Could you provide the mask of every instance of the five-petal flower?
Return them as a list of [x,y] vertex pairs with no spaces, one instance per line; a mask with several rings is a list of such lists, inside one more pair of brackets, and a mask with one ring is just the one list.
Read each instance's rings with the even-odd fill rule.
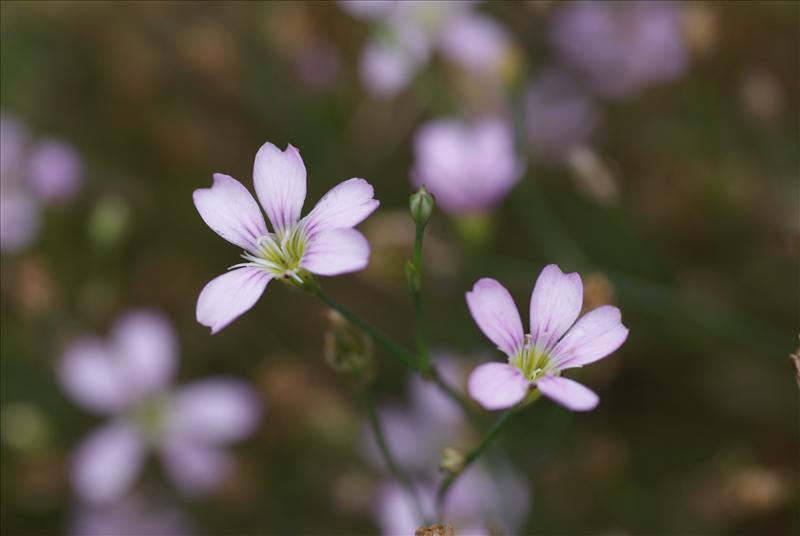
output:
[[578,319],[583,302],[583,289],[580,277],[577,273],[565,274],[554,264],[545,267],[535,284],[530,303],[530,334],[525,336],[519,313],[509,292],[497,281],[489,278],[480,279],[466,297],[471,314],[483,333],[508,356],[508,363],[489,363],[479,366],[471,373],[468,383],[470,395],[486,409],[493,410],[512,407],[525,400],[531,388],[536,387],[540,393],[571,410],[584,411],[593,409],[598,403],[598,396],[582,384],[560,376],[563,370],[580,367],[606,357],[619,348],[628,336],[628,330],[621,322],[621,314],[618,308],[607,305],[600,306]]
[[284,152],[271,143],[265,143],[257,153],[254,166],[254,184],[258,199],[272,225],[272,233],[268,230],[259,206],[248,190],[238,181],[227,175],[215,174],[212,188],[195,190],[193,197],[195,205],[204,221],[223,238],[245,250],[242,256],[246,262],[235,265],[226,273],[210,281],[200,293],[196,311],[197,320],[216,333],[254,305],[270,281],[277,278],[302,283],[305,274],[336,275],[363,269],[368,263],[370,248],[364,236],[353,228],[378,207],[379,203],[373,196],[373,187],[362,178],[353,178],[340,183],[323,196],[311,212],[301,219],[300,214],[306,195],[306,169],[298,150],[290,144]]
[[158,453],[169,476],[186,493],[200,493],[211,490],[224,478],[233,463],[223,446],[248,436],[258,423],[260,411],[256,394],[242,382],[228,378],[214,378],[201,381],[176,389],[170,387],[175,368],[177,344],[171,326],[161,315],[148,311],[134,311],[115,322],[109,342],[93,337],[85,337],[73,342],[65,351],[58,368],[60,382],[67,395],[86,410],[111,417],[110,421],[89,435],[74,452],[71,465],[71,477],[79,497],[90,503],[107,504],[121,499],[130,488],[143,466],[148,452]]

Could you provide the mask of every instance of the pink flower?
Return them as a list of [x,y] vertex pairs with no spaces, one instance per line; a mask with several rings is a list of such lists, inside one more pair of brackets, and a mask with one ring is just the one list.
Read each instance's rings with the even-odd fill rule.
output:
[[290,145],[283,152],[271,143],[265,143],[257,153],[254,166],[254,184],[258,199],[272,225],[272,233],[268,230],[259,206],[248,190],[238,181],[227,175],[215,174],[212,188],[195,190],[193,197],[195,205],[204,221],[223,238],[245,250],[242,256],[246,262],[232,266],[228,272],[210,281],[200,293],[196,311],[197,320],[216,333],[253,306],[271,280],[280,279],[301,283],[307,274],[335,275],[361,270],[367,265],[370,253],[369,245],[364,236],[353,228],[375,210],[380,203],[373,198],[373,188],[365,179],[355,178],[340,183],[323,196],[311,212],[301,219],[300,214],[306,195],[306,170],[298,149]]
[[96,536],[125,535],[148,536],[188,536],[196,532],[191,529],[191,524],[184,514],[168,501],[162,494],[147,489],[147,493],[133,494],[114,503],[98,505],[81,504],[76,510],[69,533],[75,536]]
[[652,85],[676,79],[685,72],[688,62],[682,27],[681,4],[677,2],[640,1],[635,2],[570,2],[555,12],[549,37],[563,63],[572,66],[600,94],[609,98],[623,98],[634,94]]
[[437,205],[447,212],[456,214],[485,212],[493,208],[502,200],[521,177],[524,167],[514,150],[513,134],[509,125],[501,119],[485,119],[470,123],[449,119],[430,122],[422,127],[415,136],[415,163],[411,175],[412,181],[416,187],[425,186],[435,195]]
[[360,67],[362,80],[369,91],[379,97],[391,97],[405,88],[417,73],[430,59],[435,50],[439,50],[447,60],[489,81],[498,79],[504,60],[512,49],[511,40],[504,28],[492,18],[476,11],[477,2],[463,0],[458,2],[432,1],[418,2],[404,1],[343,0],[338,3],[354,17],[371,21],[376,27],[376,37],[369,40],[362,51]]
[[71,464],[71,478],[78,494],[86,502],[106,504],[122,498],[131,486],[142,468],[148,451],[155,452],[161,457],[167,472],[181,489],[188,493],[201,493],[213,489],[225,476],[231,465],[231,460],[222,447],[249,435],[258,423],[259,409],[255,394],[241,382],[225,378],[208,379],[175,390],[169,387],[174,373],[177,344],[171,327],[161,315],[146,311],[135,311],[124,316],[113,326],[111,339],[107,342],[95,337],[86,337],[72,343],[66,350],[58,366],[59,380],[66,393],[79,405],[92,412],[109,416],[111,420],[90,435],[75,451]]
[[[418,492],[424,510],[428,513],[434,512],[436,489],[444,475],[440,474],[431,479],[431,471],[439,463],[443,448],[461,444],[475,433],[469,426],[460,407],[434,384],[416,375],[409,378],[408,391],[411,404],[383,406],[379,410],[386,438],[398,463],[408,471]],[[519,470],[500,459],[494,460],[480,460],[470,467],[454,484],[444,503],[443,518],[456,529],[456,534],[489,535],[491,526],[505,534],[517,534],[530,508],[528,483]],[[388,474],[386,480],[375,495],[372,512],[383,533],[387,535],[412,534],[422,523],[413,500],[406,489],[389,479]],[[439,372],[450,385],[462,385],[462,364],[454,358],[441,358],[436,360]],[[387,471],[371,431],[365,428],[361,446],[367,460],[376,467]]]
[[30,246],[36,240],[42,225],[42,212],[45,205],[67,202],[77,193],[83,181],[83,163],[75,149],[66,142],[50,137],[33,143],[27,127],[12,115],[0,114],[0,253],[14,253]]
[[489,363],[479,366],[471,374],[467,384],[470,395],[485,408],[491,410],[510,408],[525,400],[530,389],[535,387],[545,396],[573,411],[585,411],[593,409],[598,403],[598,396],[586,387],[560,375],[564,370],[583,366],[603,358],[618,349],[628,336],[628,330],[621,322],[621,314],[618,308],[607,305],[596,308],[577,320],[582,307],[583,291],[581,279],[577,273],[563,274],[557,265],[548,265],[542,271],[533,290],[530,306],[530,334],[525,336],[519,313],[509,292],[497,281],[489,278],[480,279],[466,297],[471,314],[483,333],[508,356],[508,363]]

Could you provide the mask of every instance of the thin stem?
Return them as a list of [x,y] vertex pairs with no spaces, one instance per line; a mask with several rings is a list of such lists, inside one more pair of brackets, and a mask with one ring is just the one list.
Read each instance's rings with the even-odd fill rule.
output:
[[475,409],[455,390],[444,381],[433,366],[424,367],[412,352],[380,333],[357,315],[335,301],[323,291],[319,285],[311,283],[304,287],[318,297],[330,307],[338,312],[351,323],[361,329],[371,337],[374,341],[407,366],[421,374],[438,385],[444,393],[457,403],[467,414],[473,417],[476,415]]
[[514,411],[510,409],[503,413],[495,422],[478,445],[474,448],[465,456],[463,464],[461,468],[458,472],[449,474],[443,481],[438,489],[436,501],[437,513],[440,520],[442,516],[442,511],[448,491],[457,479],[475,460],[479,458],[488,447],[504,426]]
[[425,226],[417,223],[416,227],[414,249],[411,272],[409,274],[409,282],[411,289],[414,311],[414,316],[415,338],[417,349],[422,366],[429,370],[431,366],[431,361],[427,341],[426,341],[422,311],[421,287],[422,277],[422,249]]
[[358,316],[334,300],[324,292],[319,285],[315,284],[307,287],[312,292],[331,308],[338,312],[351,323],[367,333],[377,344],[381,346],[407,366],[415,370],[419,371],[423,370],[414,354],[402,346],[382,334],[368,324]]
[[406,490],[413,502],[420,521],[429,524],[422,502],[412,481],[408,475],[402,470],[395,459],[387,442],[379,416],[374,401],[367,388],[365,388],[362,396],[371,429],[382,456],[387,467],[394,477]]

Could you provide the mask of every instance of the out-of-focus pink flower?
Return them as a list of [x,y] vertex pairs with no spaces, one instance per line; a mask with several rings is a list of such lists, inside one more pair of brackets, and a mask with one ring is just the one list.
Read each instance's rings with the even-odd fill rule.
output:
[[[409,378],[408,389],[411,404],[407,406],[394,405],[384,406],[379,409],[379,415],[393,452],[400,465],[424,476],[438,461],[441,450],[460,435],[466,426],[461,409],[457,404],[429,382],[417,376]],[[370,430],[365,426],[362,435],[362,449],[370,462],[377,467],[383,468],[383,460]],[[461,372],[456,361],[451,360],[438,360],[438,371],[449,385],[456,385],[462,383]]]
[[[455,533],[473,536],[490,536],[497,533],[497,528],[501,528],[503,534],[516,534],[528,513],[530,496],[527,482],[514,473],[508,465],[497,464],[490,469],[484,465],[471,466],[452,486],[443,506],[442,519],[455,528]],[[389,536],[414,533],[421,524],[412,499],[404,488],[393,482],[384,485],[378,495],[374,510],[374,515],[384,535]],[[437,487],[431,484],[419,484],[417,491],[424,504],[434,504]]]
[[437,205],[446,211],[454,214],[479,213],[491,210],[504,198],[521,177],[524,167],[514,150],[514,142],[511,128],[505,121],[498,119],[484,119],[471,123],[455,120],[438,120],[424,125],[417,133],[414,140],[415,162],[411,174],[412,183],[417,187],[424,186],[435,195]]
[[[409,382],[410,407],[393,406],[379,410],[387,441],[396,459],[412,476],[425,509],[432,513],[438,481],[429,477],[438,465],[443,447],[453,446],[470,431],[460,408],[434,385],[415,376]],[[455,527],[457,534],[490,534],[489,526],[501,526],[510,533],[519,528],[529,508],[528,484],[504,463],[495,463],[489,468],[484,461],[473,465],[456,481],[444,505],[444,520]],[[407,491],[395,483],[386,483],[376,497],[373,513],[385,535],[412,534],[422,521]],[[439,359],[438,363],[440,372],[449,385],[461,384],[461,368],[455,360]],[[386,470],[369,429],[364,429],[362,448],[368,460],[377,467]]]
[[533,152],[541,160],[553,162],[561,162],[574,150],[586,144],[599,123],[599,113],[590,98],[566,74],[556,71],[546,71],[527,90],[525,96],[525,119],[526,133]]
[[154,498],[150,496],[131,495],[110,505],[81,505],[77,510],[72,523],[70,533],[76,536],[110,536],[114,535],[159,536],[187,536],[193,532],[190,528],[190,523],[180,511],[167,505],[161,497]]
[[378,36],[367,43],[361,56],[361,75],[367,89],[375,95],[389,97],[405,88],[419,69],[428,61],[432,52],[437,49],[450,61],[481,76],[492,78],[499,74],[504,59],[511,47],[510,40],[503,27],[491,18],[475,11],[476,2],[461,1],[457,2],[439,1],[412,2],[408,1],[372,1],[346,0],[339,4],[353,16],[369,21],[378,27],[376,32]]
[[597,2],[582,1],[570,3],[555,13],[550,33],[550,39],[561,59],[578,71],[597,92],[612,99],[626,97],[654,84],[671,80],[681,76],[686,69],[687,59],[681,24],[681,5],[676,2],[644,1],[632,2]]
[[24,124],[13,116],[3,114],[0,118],[0,252],[9,253],[21,250],[31,245],[37,237],[41,226],[42,205],[66,200],[73,196],[80,186],[83,177],[81,159],[68,143],[48,138],[31,145],[29,133]]
[[20,179],[19,171],[23,166],[24,156],[24,152],[28,142],[28,133],[26,127],[17,119],[10,115],[3,113],[0,117],[0,177],[4,186],[14,178]]
[[72,146],[62,141],[54,139],[45,139],[38,142],[32,150],[28,164],[28,179],[40,198],[46,203],[66,201],[76,193],[80,186],[83,176],[83,166],[82,161]]
[[486,409],[494,410],[512,407],[526,399],[531,388],[537,388],[540,393],[574,412],[592,410],[598,403],[598,396],[583,385],[561,376],[562,371],[586,365],[606,357],[619,348],[628,336],[628,329],[622,324],[620,309],[607,305],[600,306],[578,319],[583,300],[583,286],[578,273],[563,274],[557,265],[547,265],[537,280],[530,301],[530,334],[525,336],[519,313],[509,292],[496,280],[485,278],[478,281],[466,297],[470,312],[483,333],[508,356],[508,363],[489,363],[479,366],[471,373],[468,383],[469,394]]
[[32,244],[38,235],[39,229],[41,224],[40,207],[34,198],[22,191],[12,191],[0,193],[0,251],[7,252],[19,251]]
[[169,385],[174,374],[177,344],[171,327],[162,315],[148,311],[134,311],[120,318],[113,327],[110,341],[89,337],[76,341],[67,348],[59,363],[59,380],[66,393],[78,404],[89,411],[109,416],[111,421],[91,434],[75,451],[71,465],[71,477],[76,490],[83,500],[93,503],[110,503],[125,495],[140,471],[148,452],[155,452],[161,457],[167,472],[181,489],[188,493],[201,493],[213,489],[225,476],[232,462],[222,447],[249,435],[258,423],[259,407],[255,394],[241,382],[226,378],[208,379],[174,390]]
[[273,232],[268,231],[262,212],[252,195],[241,183],[227,175],[215,174],[212,188],[195,190],[193,197],[195,206],[205,222],[223,238],[245,250],[242,256],[246,262],[232,266],[229,271],[208,283],[200,293],[196,311],[197,320],[215,333],[252,307],[272,279],[291,279],[301,284],[307,273],[329,276],[361,270],[367,265],[370,253],[369,245],[364,236],[354,228],[378,207],[379,203],[373,196],[373,187],[362,178],[352,178],[337,185],[324,195],[310,213],[301,219],[300,215],[306,196],[306,169],[298,150],[290,144],[284,152],[271,143],[265,143],[257,153],[254,166],[254,182],[258,199],[272,225]]

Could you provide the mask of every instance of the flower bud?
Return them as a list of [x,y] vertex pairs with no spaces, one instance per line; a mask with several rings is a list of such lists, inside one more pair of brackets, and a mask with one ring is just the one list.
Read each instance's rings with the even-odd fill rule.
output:
[[446,472],[454,475],[459,473],[463,470],[465,461],[465,454],[460,450],[453,447],[446,447],[442,450],[440,464],[440,469]]
[[331,310],[328,314],[328,328],[325,334],[323,350],[325,360],[334,371],[345,373],[359,374],[362,379],[370,380],[373,370],[373,341],[369,336],[346,320],[337,312]]
[[432,214],[435,204],[433,195],[428,192],[426,188],[423,185],[419,190],[410,196],[409,205],[412,218],[417,226],[424,227],[428,222]]

